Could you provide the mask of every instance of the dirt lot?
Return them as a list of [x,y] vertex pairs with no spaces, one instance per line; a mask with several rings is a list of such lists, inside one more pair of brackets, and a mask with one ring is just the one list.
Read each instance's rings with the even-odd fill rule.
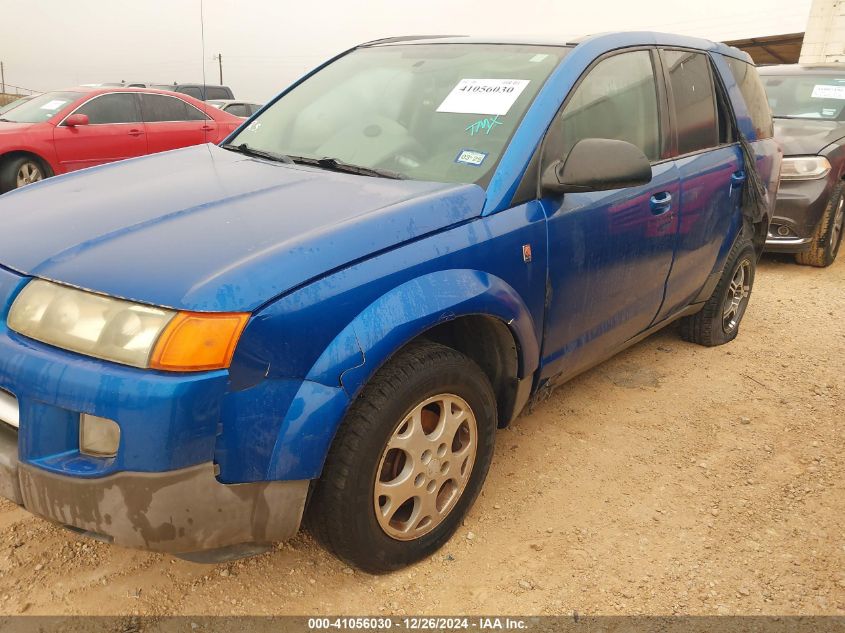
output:
[[258,558],[217,566],[198,565],[155,554],[125,550],[84,539],[30,515],[8,502],[0,502],[0,613],[55,614],[380,614],[428,613],[601,614],[845,614],[845,455],[845,257],[828,271],[798,267],[785,258],[766,258],[761,264],[752,302],[737,342],[710,350],[683,343],[673,328],[656,335],[555,392],[551,399],[499,435],[496,456],[484,493],[453,540],[437,556],[405,571],[378,578],[350,570],[316,545],[306,533]]

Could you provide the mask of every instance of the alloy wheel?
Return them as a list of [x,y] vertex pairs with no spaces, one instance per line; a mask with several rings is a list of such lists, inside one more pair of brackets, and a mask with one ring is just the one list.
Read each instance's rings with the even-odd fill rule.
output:
[[44,179],[43,173],[40,167],[35,163],[31,161],[28,161],[21,164],[16,177],[16,185],[18,188]]
[[437,527],[455,507],[469,480],[477,453],[478,435],[475,415],[465,400],[453,394],[441,394],[426,399],[414,407],[396,427],[383,452],[376,475],[373,495],[375,512],[380,527],[391,538],[404,541],[417,539]]
[[747,259],[743,259],[731,280],[725,299],[722,318],[724,331],[728,333],[732,332],[738,325],[744,313],[750,293],[751,267],[751,262]]

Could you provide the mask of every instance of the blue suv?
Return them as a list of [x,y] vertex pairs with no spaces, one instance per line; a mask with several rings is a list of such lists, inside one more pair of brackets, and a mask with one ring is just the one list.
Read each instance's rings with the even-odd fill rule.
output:
[[772,135],[772,118],[754,66],[739,50],[697,39],[652,33],[619,33],[560,43],[439,38],[400,38],[366,43],[335,57],[281,93],[220,146],[199,146],[97,167],[17,190],[0,198],[0,493],[38,515],[110,542],[209,561],[245,555],[296,533],[304,517],[320,540],[344,559],[370,572],[391,570],[431,554],[450,538],[482,487],[493,453],[496,432],[549,390],[677,319],[683,339],[705,345],[725,344],[736,336],[748,302],[776,191],[781,155]]

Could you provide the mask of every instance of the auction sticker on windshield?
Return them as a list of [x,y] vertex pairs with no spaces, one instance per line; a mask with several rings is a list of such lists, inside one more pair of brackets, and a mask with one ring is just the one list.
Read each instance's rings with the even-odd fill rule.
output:
[[436,112],[488,115],[505,115],[530,82],[530,80],[512,79],[480,79],[466,78],[460,80],[439,106]]
[[819,85],[815,85],[810,98],[829,99],[845,99],[845,86]]

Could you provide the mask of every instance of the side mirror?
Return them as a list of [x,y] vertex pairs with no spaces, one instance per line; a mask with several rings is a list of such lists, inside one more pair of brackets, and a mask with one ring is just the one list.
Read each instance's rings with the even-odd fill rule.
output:
[[76,113],[67,117],[64,121],[64,125],[68,127],[73,127],[80,126],[89,125],[89,119],[88,115]]
[[652,180],[652,171],[649,161],[640,149],[626,141],[596,138],[578,140],[565,160],[555,160],[542,174],[541,185],[543,193],[557,194],[571,192],[603,191],[647,184]]

